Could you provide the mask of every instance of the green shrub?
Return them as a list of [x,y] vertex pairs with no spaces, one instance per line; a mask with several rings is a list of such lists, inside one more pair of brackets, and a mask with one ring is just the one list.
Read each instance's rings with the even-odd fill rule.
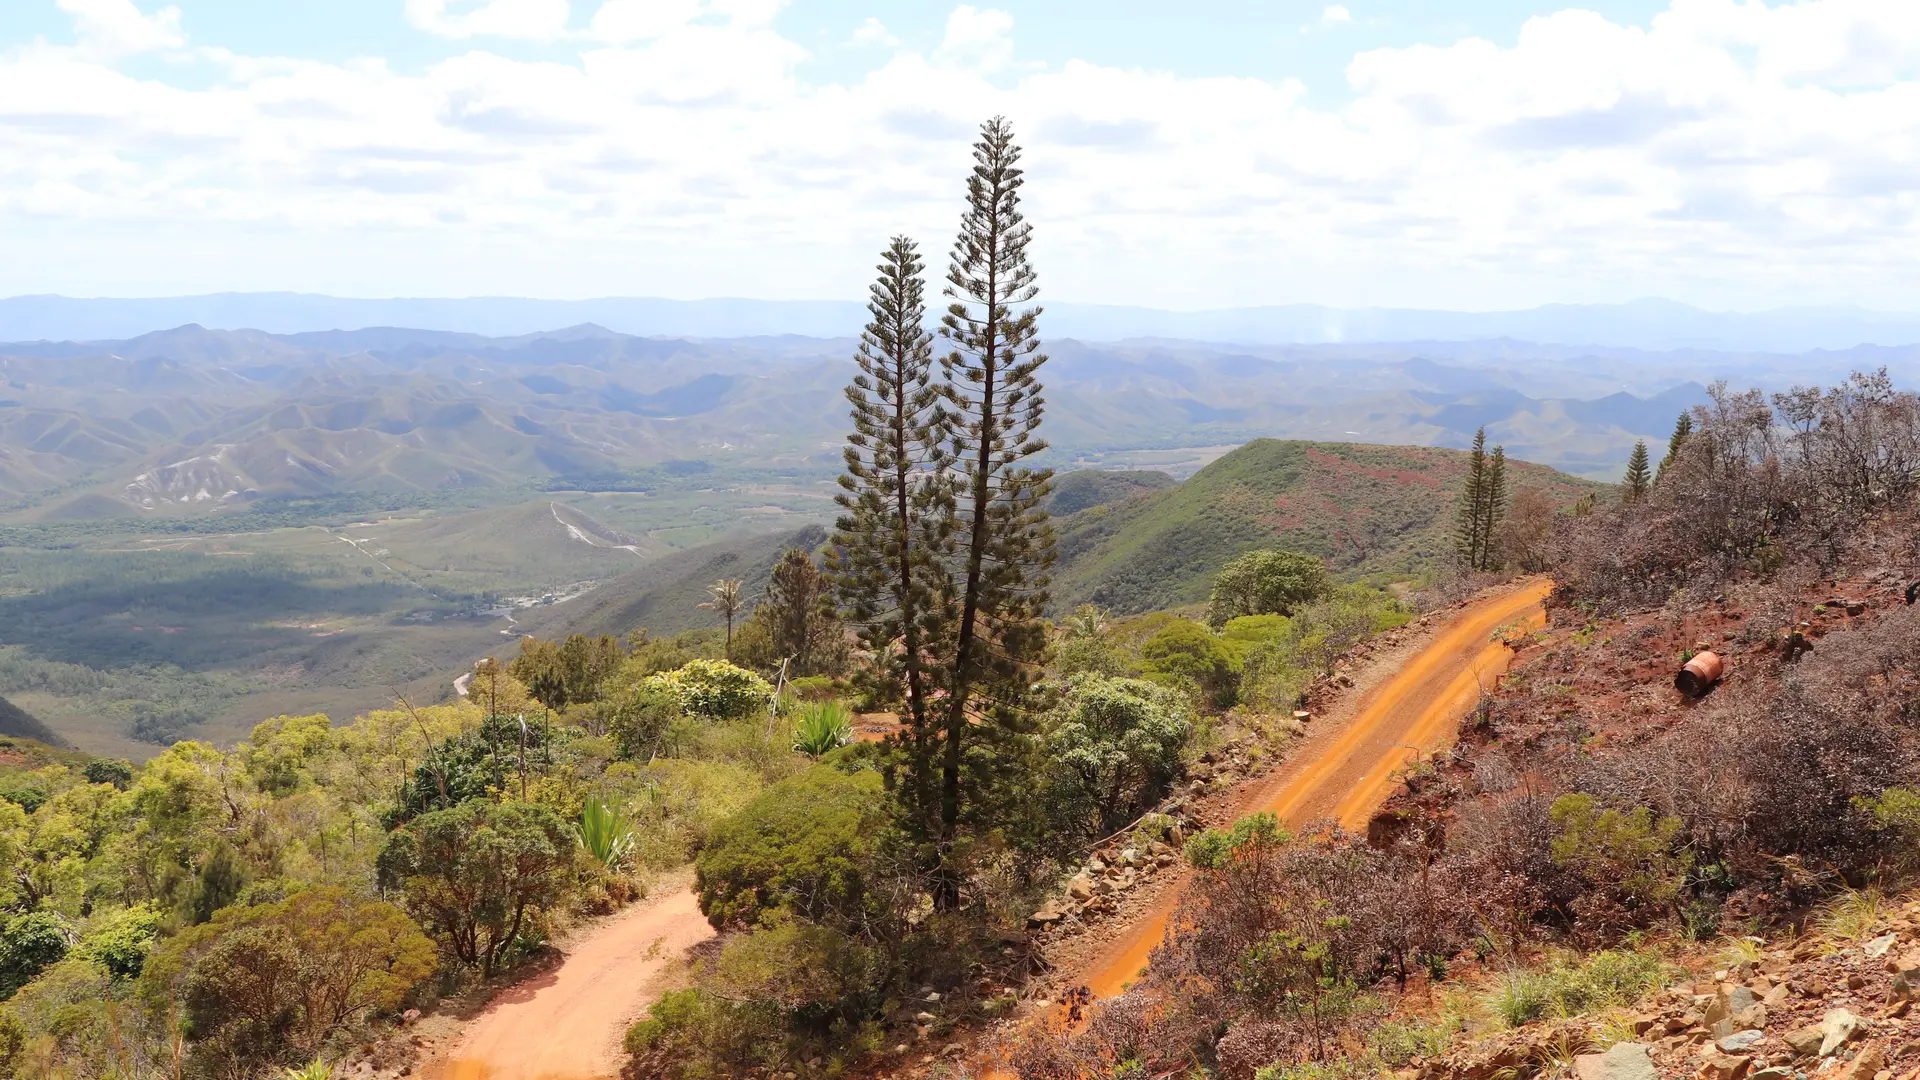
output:
[[1230,644],[1251,646],[1277,639],[1285,635],[1290,629],[1291,621],[1288,617],[1277,614],[1256,614],[1236,617],[1226,622],[1220,632],[1222,639]]
[[1179,770],[1181,752],[1194,727],[1190,712],[1179,695],[1148,682],[1086,674],[1071,676],[1061,689],[1059,703],[1042,718],[1046,750],[1056,774],[1054,807],[1060,816],[1080,819],[1077,824],[1102,834],[1130,820],[1140,807],[1156,800]]
[[645,759],[659,751],[675,721],[683,715],[680,695],[652,674],[630,678],[624,673],[637,665],[631,663],[604,686],[602,699],[592,706],[619,748],[621,756],[632,759]]
[[785,1018],[775,1003],[757,1001],[733,1002],[696,988],[667,992],[649,1008],[648,1016],[629,1027],[623,1045],[630,1055],[649,1066],[641,1071],[673,1080],[710,1080],[757,1070],[772,1071],[786,1060]]
[[1146,673],[1165,681],[1193,686],[1213,704],[1223,708],[1233,704],[1237,690],[1236,667],[1233,654],[1222,641],[1198,623],[1182,619],[1167,625],[1141,645],[1141,655]]
[[830,928],[804,920],[786,919],[771,927],[736,936],[727,943],[707,980],[731,1001],[772,1001],[803,1023],[818,1023],[834,1017],[855,1021],[873,1002],[874,991],[881,981],[880,959],[875,951]]
[[1652,913],[1669,908],[1680,894],[1692,859],[1672,849],[1682,824],[1677,818],[1659,818],[1645,806],[1626,811],[1602,806],[1592,795],[1572,792],[1557,799],[1550,809],[1550,819],[1558,831],[1549,848],[1553,861],[1595,887],[1595,896],[1583,913],[1610,931],[1614,922],[1644,922]]
[[686,713],[713,719],[738,719],[767,708],[773,697],[773,687],[758,675],[722,660],[696,659],[675,670],[650,676],[643,682],[672,694]]
[[1333,586],[1323,563],[1317,557],[1282,551],[1254,551],[1241,555],[1224,565],[1215,579],[1208,607],[1208,622],[1218,629],[1235,617],[1269,614],[1286,615],[1328,593]]
[[162,921],[162,914],[152,904],[141,904],[125,909],[106,920],[81,941],[79,953],[99,964],[117,978],[134,978],[140,974]]
[[70,949],[69,927],[62,918],[50,912],[37,911],[13,916],[0,929],[0,998],[9,997],[30,981],[44,969],[62,960]]
[[822,765],[768,788],[720,826],[696,861],[696,884],[702,910],[717,928],[762,926],[777,908],[814,920],[836,926],[859,925],[867,911],[866,887],[874,854],[889,817],[879,777],[868,770],[850,774]]
[[1186,846],[1185,855],[1190,865],[1201,870],[1217,870],[1223,868],[1243,849],[1261,849],[1283,846],[1291,841],[1291,836],[1273,813],[1261,812],[1241,818],[1228,829],[1209,828],[1191,838]]
[[641,864],[652,868],[683,864],[705,846],[716,829],[766,787],[759,771],[735,761],[664,758],[652,762],[640,770],[631,807],[636,837],[633,856]]
[[1367,1033],[1366,1043],[1373,1055],[1386,1065],[1395,1069],[1407,1066],[1415,1058],[1435,1058],[1444,1053],[1449,1044],[1452,1032],[1446,1024],[1419,1018],[1392,1020],[1380,1024]]

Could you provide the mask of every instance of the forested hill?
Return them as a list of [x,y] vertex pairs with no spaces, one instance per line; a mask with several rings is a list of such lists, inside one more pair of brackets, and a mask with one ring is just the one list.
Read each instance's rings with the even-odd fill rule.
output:
[[[1087,601],[1124,615],[1205,600],[1213,574],[1231,557],[1254,548],[1276,547],[1319,556],[1344,575],[1418,575],[1438,567],[1451,550],[1453,512],[1469,458],[1465,452],[1446,449],[1260,439],[1225,455],[1181,484],[1082,510],[1058,519],[1059,557],[1055,578],[1055,607],[1064,610]],[[1509,492],[1538,488],[1558,504],[1570,503],[1599,486],[1536,464],[1508,461]]]

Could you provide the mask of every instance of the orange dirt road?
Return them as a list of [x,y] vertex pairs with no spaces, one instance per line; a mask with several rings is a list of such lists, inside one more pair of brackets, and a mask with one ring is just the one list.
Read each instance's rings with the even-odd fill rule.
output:
[[[1445,746],[1454,738],[1458,721],[1474,707],[1483,685],[1489,688],[1510,662],[1509,650],[1493,637],[1498,629],[1521,620],[1533,628],[1544,624],[1543,602],[1552,584],[1541,579],[1470,605],[1434,631],[1431,639],[1398,670],[1360,698],[1349,721],[1335,730],[1314,730],[1275,774],[1243,791],[1235,813],[1273,812],[1290,828],[1329,818],[1348,830],[1360,831],[1396,785],[1392,774],[1410,761]],[[1117,995],[1145,969],[1150,952],[1160,944],[1181,890],[1176,883],[1096,957],[1081,980],[1098,998]]]
[[572,945],[560,967],[503,991],[469,1026],[442,1066],[428,1074],[444,1080],[599,1080],[618,1076],[625,1059],[621,1044],[625,1029],[658,995],[658,983],[690,948],[713,935],[691,889],[676,881],[665,891],[607,919]]

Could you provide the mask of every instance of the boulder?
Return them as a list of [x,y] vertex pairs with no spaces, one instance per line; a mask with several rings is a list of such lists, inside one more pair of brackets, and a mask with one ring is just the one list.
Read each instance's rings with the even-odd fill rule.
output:
[[1876,1044],[1869,1044],[1839,1070],[1836,1080],[1873,1080],[1879,1072],[1888,1067],[1883,1049]]
[[1805,1057],[1814,1055],[1818,1052],[1825,1037],[1823,1029],[1818,1025],[1812,1025],[1787,1032],[1783,1038],[1789,1048],[1796,1056]]
[[1892,972],[1888,1002],[1920,1000],[1920,953],[1909,952],[1890,960],[1887,965]]
[[1067,885],[1068,895],[1076,901],[1084,901],[1092,898],[1095,894],[1095,886],[1094,879],[1083,871],[1070,879]]
[[1885,956],[1897,939],[1897,934],[1889,933],[1870,940],[1864,944],[1863,949],[1865,955],[1869,958],[1879,958]]
[[1818,1053],[1822,1057],[1830,1056],[1861,1033],[1863,1026],[1861,1019],[1845,1008],[1831,1009],[1824,1015],[1820,1024],[1822,1039]]
[[1720,1050],[1729,1054],[1750,1053],[1765,1037],[1765,1033],[1757,1029],[1745,1029],[1721,1038],[1716,1043]]
[[1696,1074],[1699,1080],[1741,1080],[1751,1063],[1751,1058],[1744,1056],[1736,1056],[1715,1052],[1707,1054]]
[[1749,1073],[1747,1080],[1792,1080],[1795,1074],[1792,1068],[1785,1066],[1774,1066]]
[[1029,917],[1029,925],[1038,928],[1042,928],[1058,922],[1065,918],[1065,913],[1060,910],[1055,900],[1049,899]]
[[1632,1042],[1615,1043],[1606,1053],[1580,1055],[1575,1058],[1575,1068],[1578,1080],[1658,1080],[1659,1074],[1651,1058],[1648,1045]]

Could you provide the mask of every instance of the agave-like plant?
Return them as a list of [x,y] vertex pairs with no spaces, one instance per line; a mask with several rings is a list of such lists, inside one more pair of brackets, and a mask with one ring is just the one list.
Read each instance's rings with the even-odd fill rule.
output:
[[852,741],[852,716],[848,709],[838,701],[810,702],[801,708],[794,732],[795,738],[794,749],[811,757],[817,758]]
[[624,813],[599,798],[589,798],[584,801],[575,831],[579,844],[590,856],[609,869],[616,869],[626,862],[632,851],[635,839],[634,831]]
[[312,1061],[304,1065],[283,1068],[277,1080],[333,1080],[334,1068],[321,1057],[316,1056]]

